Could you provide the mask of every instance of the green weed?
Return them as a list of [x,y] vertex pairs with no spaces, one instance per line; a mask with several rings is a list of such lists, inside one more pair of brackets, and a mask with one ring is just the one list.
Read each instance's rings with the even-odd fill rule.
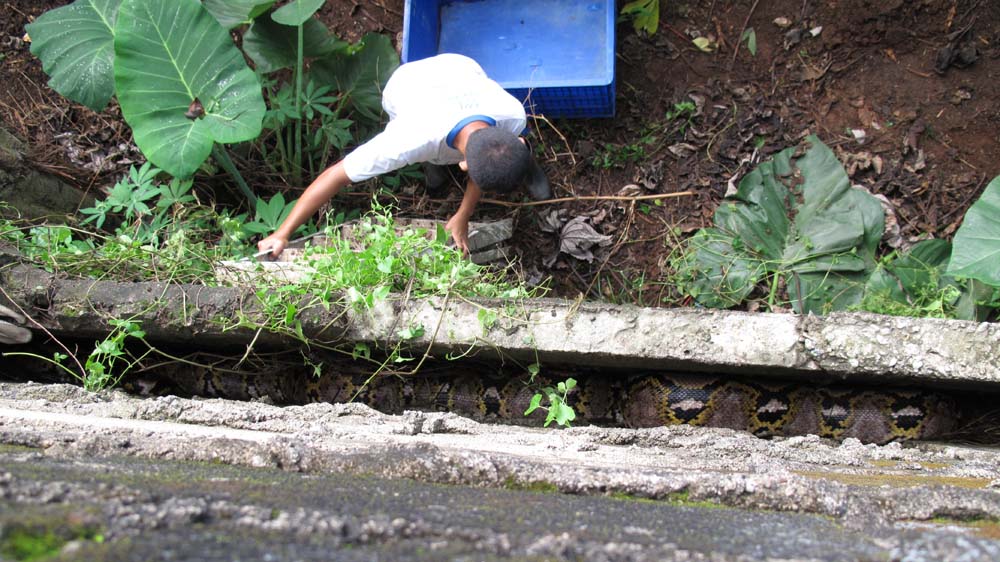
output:
[[[558,425],[569,427],[577,415],[568,401],[568,394],[577,386],[577,381],[571,377],[553,387],[549,386],[544,386],[532,396],[527,409],[524,413],[525,417],[539,409],[548,412],[543,426],[548,427],[554,420]],[[539,370],[539,365],[536,363],[529,367],[532,381]],[[547,401],[547,406],[542,405],[543,400]]]
[[15,526],[6,533],[0,536],[0,557],[17,561],[27,562],[47,559],[57,554],[70,540],[79,540],[100,543],[104,543],[104,535],[88,527],[80,527],[75,525],[65,526],[61,525],[57,530],[45,527],[37,527],[33,526]]
[[620,13],[623,18],[632,18],[633,26],[637,33],[643,32],[649,35],[655,34],[658,28],[660,12],[660,0],[634,0],[625,4],[622,8]]
[[644,160],[647,155],[647,147],[655,143],[658,138],[647,134],[638,141],[630,144],[621,145],[612,143],[602,143],[602,149],[597,151],[591,160],[591,166],[602,169],[621,168],[628,164],[633,164]]

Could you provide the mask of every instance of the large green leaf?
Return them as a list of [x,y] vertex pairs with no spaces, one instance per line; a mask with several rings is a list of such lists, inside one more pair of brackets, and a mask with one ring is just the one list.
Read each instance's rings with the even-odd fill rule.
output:
[[[243,49],[253,60],[258,70],[265,73],[296,65],[298,48],[297,44],[298,28],[277,23],[267,16],[257,19],[243,37]],[[345,48],[348,44],[331,35],[325,25],[315,18],[310,18],[303,26],[303,56],[312,58],[326,56],[339,49]]]
[[832,151],[812,135],[803,146],[786,149],[745,176],[734,195],[721,204],[715,215],[715,228],[690,238],[684,257],[675,264],[682,280],[682,289],[706,306],[732,306],[739,303],[767,273],[782,275],[795,311],[820,313],[846,308],[860,301],[865,282],[875,263],[874,254],[882,233],[884,217],[879,201],[865,192],[851,188],[847,175]]
[[224,28],[229,29],[245,24],[251,23],[256,17],[264,13],[274,4],[276,0],[201,0],[204,6]]
[[49,85],[57,92],[96,111],[106,106],[114,92],[113,64],[114,60],[114,27],[118,15],[120,0],[78,0],[72,4],[47,12],[25,27],[32,39],[30,51],[42,61],[44,71],[50,76]]
[[946,272],[950,275],[975,279],[996,287],[1000,287],[1000,175],[991,181],[978,201],[967,211],[962,224],[954,236],[952,256]]
[[785,184],[793,172],[791,160],[793,150],[786,150],[777,154],[769,161],[762,163],[741,180],[736,193],[718,208],[714,219],[717,227],[733,236],[746,251],[764,260],[779,261],[783,253],[790,223],[788,212],[791,194]]
[[275,11],[272,15],[274,21],[287,26],[297,26],[301,25],[313,15],[323,4],[326,0],[293,0]]
[[360,41],[357,48],[344,51],[338,51],[314,63],[312,70],[312,79],[318,84],[333,84],[336,91],[348,96],[351,107],[365,117],[376,122],[381,116],[381,92],[392,73],[399,65],[399,58],[388,37],[374,33],[368,33]]
[[186,177],[194,173],[209,154],[214,143],[233,143],[255,138],[260,133],[265,107],[259,83],[225,30],[196,0],[124,0],[121,6],[115,38],[115,76],[117,92],[123,115],[132,128],[136,143],[150,161],[176,177]]
[[736,240],[733,236],[716,228],[706,228],[698,231],[689,241],[689,247],[697,250],[685,254],[679,262],[675,264],[675,269],[681,273],[678,279],[678,289],[685,294],[693,297],[702,305],[715,308],[726,308],[738,305],[745,299],[766,272],[759,259],[748,258],[746,253],[732,247]]

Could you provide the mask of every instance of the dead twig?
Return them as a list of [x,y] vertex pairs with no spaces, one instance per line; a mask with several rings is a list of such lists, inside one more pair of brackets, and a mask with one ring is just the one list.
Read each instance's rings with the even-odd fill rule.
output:
[[384,1],[378,0],[375,3],[376,5],[385,11],[394,15],[400,18],[403,18],[403,14],[396,10],[392,9],[385,5]]
[[586,294],[590,294],[594,285],[600,277],[601,273],[610,260],[621,247],[623,244],[634,221],[636,201],[632,199],[623,225],[620,230],[620,234],[616,242],[609,250],[605,258],[594,275],[589,285],[586,290]]
[[[573,165],[576,166],[577,162],[575,156],[572,151],[572,149],[565,136],[543,115],[536,115],[532,114],[531,117],[536,123],[536,129],[537,127],[537,121],[544,121],[561,139],[566,147]],[[558,160],[558,156],[553,149],[553,156],[554,160]]]
[[[620,196],[602,195],[565,197],[541,201],[521,202],[511,202],[485,198],[480,200],[480,203],[486,203],[515,208],[578,201],[597,201],[601,200],[622,201],[635,201],[673,198],[687,196],[693,196],[697,194],[691,191],[633,196]],[[371,198],[374,194],[370,192],[341,192],[338,197],[346,196]],[[413,201],[427,197],[425,196],[418,197],[398,194],[392,194],[393,199]],[[427,199],[431,201],[439,201],[445,203],[458,201],[449,197],[442,199]]]
[[918,76],[925,78],[932,78],[934,77],[930,74],[918,71],[906,66],[902,67],[907,71]]
[[678,37],[685,42],[685,45],[690,44],[690,38],[678,31],[668,24],[664,23],[660,23],[661,26],[674,34]]
[[735,63],[744,32],[745,32],[750,20],[758,5],[760,0],[755,0],[748,13],[744,21],[733,50],[733,54],[729,66],[729,71],[731,71]]
[[605,195],[583,196],[565,197],[541,201],[519,202],[511,202],[484,198],[480,200],[480,203],[486,203],[509,207],[526,207],[559,203],[582,201],[601,201],[605,200],[616,201],[625,201],[634,202],[644,200],[664,199],[696,195],[691,191],[685,191],[671,193],[634,196],[615,196]]
[[954,152],[954,158],[961,162],[973,170],[978,172],[978,168],[974,165],[966,160],[966,159],[959,155],[958,150],[945,141],[939,138],[935,135],[929,135],[928,138],[937,143],[943,146],[949,150]]

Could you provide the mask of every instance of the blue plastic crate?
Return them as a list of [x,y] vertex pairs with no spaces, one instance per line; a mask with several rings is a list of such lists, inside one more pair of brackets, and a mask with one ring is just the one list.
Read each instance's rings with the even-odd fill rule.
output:
[[471,57],[481,65],[490,77],[523,102],[529,114],[569,118],[612,117],[615,109],[615,0],[406,0],[404,15],[402,62],[415,61],[442,53],[458,53]]

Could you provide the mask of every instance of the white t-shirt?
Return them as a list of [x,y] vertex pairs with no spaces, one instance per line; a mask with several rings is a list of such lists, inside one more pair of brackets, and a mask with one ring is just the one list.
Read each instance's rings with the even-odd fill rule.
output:
[[470,58],[456,54],[442,54],[402,65],[392,74],[383,92],[382,104],[390,120],[385,130],[344,157],[344,170],[352,182],[359,182],[415,163],[454,164],[463,160],[462,154],[447,143],[449,133],[465,118],[481,115],[492,118],[496,126],[519,136],[526,126],[526,115],[522,103],[505,91],[499,84],[487,77],[480,65]]

